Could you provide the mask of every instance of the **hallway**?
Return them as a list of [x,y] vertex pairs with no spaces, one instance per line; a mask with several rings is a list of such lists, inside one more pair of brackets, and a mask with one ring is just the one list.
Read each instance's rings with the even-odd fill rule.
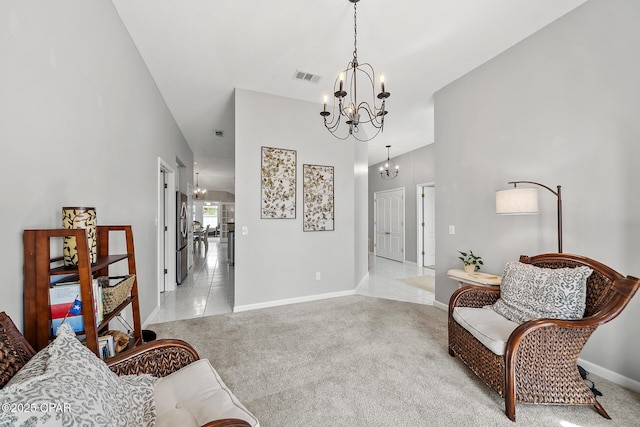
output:
[[[234,295],[234,267],[227,264],[227,243],[220,243],[219,238],[209,237],[208,250],[204,244],[197,243],[194,252],[194,265],[182,284],[178,285],[176,291],[162,293],[160,311],[147,323],[156,323],[229,313],[233,311]],[[373,297],[432,305],[434,301],[434,293],[404,283],[397,279],[409,277],[435,274],[434,270],[420,267],[411,262],[402,263],[371,255],[371,260],[368,277],[355,289],[355,293]]]
[[234,267],[227,264],[227,243],[221,243],[219,238],[209,237],[207,247],[202,243],[196,242],[194,252],[194,265],[183,282],[177,288],[175,292],[166,292],[161,295],[161,304],[159,312],[148,323],[155,323],[228,313],[232,312],[234,295],[233,291],[234,277]]

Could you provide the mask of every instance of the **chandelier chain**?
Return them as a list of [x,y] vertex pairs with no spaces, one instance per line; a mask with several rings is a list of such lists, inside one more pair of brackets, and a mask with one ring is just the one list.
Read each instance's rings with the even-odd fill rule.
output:
[[354,43],[353,60],[354,64],[358,64],[357,57],[357,3],[354,3]]

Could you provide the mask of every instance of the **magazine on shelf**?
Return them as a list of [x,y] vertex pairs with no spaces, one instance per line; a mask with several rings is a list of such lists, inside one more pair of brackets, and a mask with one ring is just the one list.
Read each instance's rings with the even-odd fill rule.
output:
[[98,345],[100,352],[100,358],[104,359],[115,356],[116,352],[115,353],[115,348],[113,336],[106,334],[98,338]]
[[76,300],[82,304],[82,298],[79,283],[68,283],[64,284],[58,284],[50,288],[50,305],[52,325],[52,332],[55,337],[57,330],[63,321],[71,326],[76,333],[84,331],[84,316],[82,315],[81,304],[79,312],[72,309],[72,303],[74,308],[77,305]]
[[[50,287],[49,291],[52,328],[52,333],[55,337],[58,328],[63,322],[69,324],[76,333],[84,332],[84,317],[82,314],[82,296],[79,282],[69,282],[65,283],[58,283]],[[96,322],[97,327],[103,319],[101,291],[96,278],[92,282],[93,303]]]

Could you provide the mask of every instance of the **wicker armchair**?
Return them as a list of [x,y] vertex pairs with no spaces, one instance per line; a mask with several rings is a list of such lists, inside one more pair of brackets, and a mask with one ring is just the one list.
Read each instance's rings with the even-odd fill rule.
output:
[[[109,368],[118,375],[136,374],[148,374],[158,377],[164,377],[199,359],[197,352],[186,342],[179,340],[157,340],[123,352],[107,361]],[[0,390],[36,353],[33,348],[18,330],[12,320],[4,312],[0,312]],[[208,423],[203,427],[250,427],[250,424],[245,421],[237,419],[220,419]]]
[[587,266],[594,270],[587,282],[587,297],[584,318],[576,320],[538,319],[528,321],[518,326],[509,336],[504,354],[500,357],[488,349],[452,318],[455,307],[481,307],[495,303],[500,295],[500,287],[485,287],[467,286],[459,289],[450,297],[448,322],[449,336],[449,352],[451,356],[457,356],[478,376],[505,399],[506,415],[515,422],[515,403],[572,404],[594,406],[599,414],[609,419],[608,414],[596,399],[594,394],[581,378],[577,366],[579,354],[590,336],[598,326],[610,321],[621,313],[640,286],[640,279],[630,276],[624,277],[612,269],[596,261],[582,256],[555,253],[529,257],[521,255],[520,262],[544,268],[557,268]]

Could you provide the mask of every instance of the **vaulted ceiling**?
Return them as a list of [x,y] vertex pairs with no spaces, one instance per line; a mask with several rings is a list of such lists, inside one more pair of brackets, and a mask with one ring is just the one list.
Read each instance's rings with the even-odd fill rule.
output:
[[[332,92],[334,78],[353,56],[353,4],[347,0],[112,0],[177,123],[194,153],[201,188],[234,192],[234,88],[243,88],[317,103],[319,113],[323,94]],[[434,142],[433,93],[512,46],[586,1],[585,0],[362,0],[357,3],[358,59],[362,62],[370,62],[377,73],[383,73],[391,96],[388,100],[384,133],[369,142],[369,165],[387,158],[385,145],[390,144],[392,157]],[[322,77],[316,84],[293,79],[296,70],[317,74]],[[318,127],[309,131],[326,132],[318,114]],[[216,136],[215,130],[223,130],[223,136]]]

